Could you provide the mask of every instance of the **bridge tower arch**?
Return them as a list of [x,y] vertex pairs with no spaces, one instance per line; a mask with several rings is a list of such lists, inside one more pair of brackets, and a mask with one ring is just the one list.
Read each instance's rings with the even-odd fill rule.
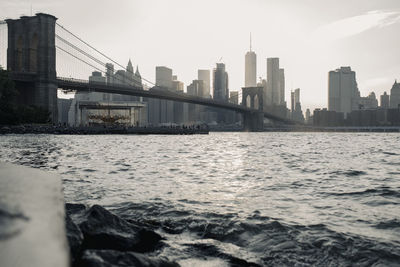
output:
[[11,74],[17,76],[19,75],[24,77],[24,82],[16,82],[17,89],[20,91],[20,102],[24,104],[37,106],[47,109],[51,114],[51,118],[53,122],[57,122],[57,94],[56,71],[55,27],[57,18],[51,15],[42,13],[38,13],[34,16],[23,16],[18,19],[7,19],[8,33],[7,67]]
[[244,129],[248,131],[259,131],[263,129],[263,91],[263,87],[242,87],[242,105],[246,106],[246,107],[259,110],[256,111],[244,113],[243,117],[243,121]]

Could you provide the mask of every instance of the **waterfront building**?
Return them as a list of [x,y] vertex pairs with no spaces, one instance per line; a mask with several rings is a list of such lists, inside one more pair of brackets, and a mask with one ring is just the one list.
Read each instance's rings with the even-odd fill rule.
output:
[[391,89],[390,98],[390,108],[400,108],[400,83],[397,83],[397,80],[396,80]]
[[359,109],[360,92],[359,92],[356,80],[356,75],[354,71],[352,71],[350,67],[342,67],[334,71],[329,71],[328,84],[328,110],[330,111],[343,112],[345,117],[353,110]]
[[390,98],[388,94],[386,93],[388,92],[383,92],[385,93],[380,96],[380,107],[386,109],[390,107]]
[[[139,125],[145,125],[148,123],[147,108],[147,104],[141,101],[139,97],[126,95],[91,92],[80,92],[75,94],[74,98],[71,102],[68,113],[68,124],[72,126],[106,124],[123,124],[128,126]],[[101,72],[95,71],[89,77],[89,83],[100,83],[110,85],[125,85],[130,86],[134,85],[133,80],[141,83],[140,73],[138,78],[133,72],[133,67],[131,61],[129,60],[126,70],[119,70],[114,73],[114,66],[110,63],[106,63],[106,73],[103,77]],[[92,108],[97,105],[99,108]]]
[[198,80],[202,80],[204,83],[203,97],[208,98],[210,98],[210,70],[199,69],[198,72]]
[[328,127],[343,126],[344,124],[344,113],[342,112],[330,111],[325,108],[323,109],[315,109],[313,113],[313,125],[315,126],[324,127]]

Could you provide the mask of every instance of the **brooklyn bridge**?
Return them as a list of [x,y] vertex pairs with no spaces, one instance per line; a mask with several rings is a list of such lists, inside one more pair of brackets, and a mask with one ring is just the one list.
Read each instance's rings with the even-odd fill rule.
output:
[[[298,123],[263,110],[263,105],[254,105],[254,97],[262,101],[262,93],[255,90],[249,90],[243,91],[241,105],[219,100],[196,96],[181,92],[175,92],[159,86],[142,77],[142,79],[149,82],[150,86],[144,88],[142,83],[120,84],[112,84],[92,82],[81,78],[83,74],[82,68],[90,68],[106,74],[106,65],[104,58],[120,67],[120,64],[91,45],[57,22],[57,18],[48,14],[38,13],[34,16],[23,16],[18,19],[8,19],[0,22],[0,27],[7,27],[7,41],[0,45],[7,46],[7,69],[20,92],[20,97],[25,104],[33,105],[45,108],[51,113],[52,122],[57,122],[57,94],[58,90],[77,92],[99,92],[169,100],[213,107],[236,112],[242,114],[244,130],[255,131],[262,129],[264,118],[283,124],[293,125]],[[69,77],[58,76],[59,68],[65,68],[72,65]],[[74,44],[68,38],[76,40]]]

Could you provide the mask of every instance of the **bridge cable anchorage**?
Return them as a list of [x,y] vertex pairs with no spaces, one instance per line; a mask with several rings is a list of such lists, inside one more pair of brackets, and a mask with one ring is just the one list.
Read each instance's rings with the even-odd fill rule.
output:
[[[88,43],[84,41],[84,40],[73,33],[60,24],[56,22],[56,25],[77,39],[84,44],[98,53],[112,62],[122,68],[126,70],[126,67],[125,67],[114,60],[110,57],[106,55]],[[155,86],[156,84],[150,81],[143,77],[141,77],[141,79]]]
[[[86,52],[81,49],[75,45],[56,34],[56,38],[70,47],[74,49],[85,56],[96,62],[104,67],[106,67],[106,63],[105,63]],[[136,86],[142,87],[142,86],[138,81],[129,79],[130,82],[136,83]],[[92,67],[95,67],[82,59],[81,61],[87,64]],[[57,48],[64,50],[62,51],[66,52],[65,50],[60,47]],[[107,73],[102,70],[100,71],[105,74]],[[76,57],[75,55],[74,57],[78,59],[77,55]],[[70,54],[72,57],[72,54],[71,53],[67,53]],[[100,69],[96,68],[94,68],[98,70]]]

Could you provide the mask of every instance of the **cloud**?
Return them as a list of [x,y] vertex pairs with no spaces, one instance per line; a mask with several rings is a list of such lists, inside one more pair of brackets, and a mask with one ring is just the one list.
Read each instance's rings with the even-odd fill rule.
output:
[[376,11],[371,11],[364,14],[352,17],[347,18],[328,24],[319,27],[312,35],[314,40],[327,41],[332,41],[341,39],[353,36],[374,28],[381,28],[389,26],[400,22],[400,11],[388,11],[374,10]]

